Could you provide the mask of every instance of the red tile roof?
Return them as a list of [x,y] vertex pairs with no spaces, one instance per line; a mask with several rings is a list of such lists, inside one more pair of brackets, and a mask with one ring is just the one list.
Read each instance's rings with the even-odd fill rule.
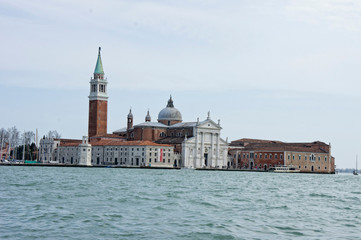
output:
[[[157,146],[162,147],[160,146],[168,147],[172,147],[171,145],[165,144],[158,144],[151,141],[126,141],[123,139],[106,139],[102,138],[100,139],[95,139],[90,141],[89,143],[93,146]],[[63,143],[62,142],[60,146],[73,146],[75,147],[82,143],[81,139],[80,141],[67,142]]]
[[280,151],[303,152],[312,152],[325,153],[329,153],[330,149],[330,146],[322,142],[318,141],[313,142],[309,143],[288,143],[277,141],[262,140],[252,139],[242,139],[231,142],[230,146],[243,146],[245,151]]
[[77,146],[82,143],[82,140],[78,140],[64,139],[59,139],[60,141],[60,146]]

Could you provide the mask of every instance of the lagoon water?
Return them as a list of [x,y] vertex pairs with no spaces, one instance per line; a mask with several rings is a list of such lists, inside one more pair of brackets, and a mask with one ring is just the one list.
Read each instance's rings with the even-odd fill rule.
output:
[[250,172],[230,172],[208,171],[95,168],[60,168],[42,167],[0,166],[0,239],[353,239],[361,239],[361,177],[348,174],[330,175],[260,173]]

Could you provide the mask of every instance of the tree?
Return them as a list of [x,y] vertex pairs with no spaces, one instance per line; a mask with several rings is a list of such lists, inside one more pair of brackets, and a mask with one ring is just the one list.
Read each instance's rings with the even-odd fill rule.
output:
[[48,138],[53,138],[57,139],[61,138],[61,134],[59,133],[55,130],[53,131],[49,131],[48,134]]
[[[20,137],[20,133],[15,126],[11,128],[8,128],[7,133],[8,131],[8,137],[9,149],[8,154],[10,157],[10,151],[11,147],[16,147],[19,143]],[[14,154],[13,152],[13,156],[14,158]]]
[[35,133],[31,131],[27,131],[22,134],[23,139],[23,143],[26,145],[30,145],[33,141],[34,143]]
[[[21,156],[22,159],[24,155],[24,158],[24,159],[28,159],[32,160],[33,158],[33,153],[31,148],[30,145],[34,144],[35,137],[35,133],[31,131],[25,131],[22,135],[22,140],[23,144],[21,150],[22,155]],[[23,152],[24,148],[26,150]]]

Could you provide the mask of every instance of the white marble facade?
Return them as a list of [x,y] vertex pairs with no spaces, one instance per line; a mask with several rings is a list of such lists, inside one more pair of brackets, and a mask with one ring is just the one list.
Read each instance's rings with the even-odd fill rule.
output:
[[185,140],[182,144],[182,167],[187,168],[226,168],[228,164],[228,146],[227,142],[220,137],[221,129],[220,125],[211,120],[209,116],[206,120],[201,122],[197,122],[196,126],[193,129],[194,133],[193,134],[194,136]]

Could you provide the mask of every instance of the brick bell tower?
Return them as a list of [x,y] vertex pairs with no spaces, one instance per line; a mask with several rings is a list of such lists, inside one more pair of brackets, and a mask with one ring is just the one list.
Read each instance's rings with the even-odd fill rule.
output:
[[92,77],[90,83],[89,106],[89,110],[88,133],[88,137],[89,137],[107,134],[107,103],[108,99],[107,90],[107,80],[104,76],[103,66],[100,53],[101,49],[99,46],[99,50],[93,79]]

